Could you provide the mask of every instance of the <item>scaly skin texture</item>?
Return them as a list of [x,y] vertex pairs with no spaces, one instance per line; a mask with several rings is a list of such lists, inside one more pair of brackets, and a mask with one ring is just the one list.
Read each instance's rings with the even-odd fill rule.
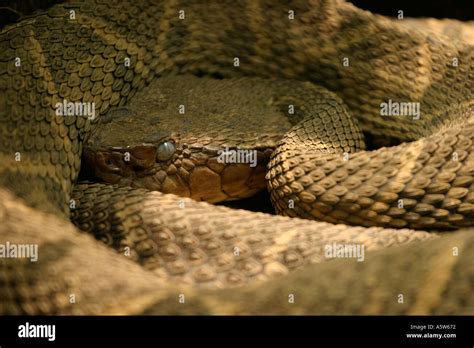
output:
[[72,219],[78,228],[91,233],[126,256],[138,262],[172,284],[190,283],[200,287],[213,287],[222,288],[266,280],[273,276],[285,274],[297,268],[327,260],[324,247],[332,243],[364,245],[367,251],[409,242],[435,238],[435,234],[405,229],[390,229],[354,227],[302,220],[213,206],[189,199],[143,190],[97,184],[81,184],[76,186],[73,195],[78,208],[72,210]]
[[[43,242],[37,269],[16,259],[2,259],[2,300],[2,313],[82,313],[115,312],[126,298],[147,300],[146,294],[168,296],[166,286],[157,290],[162,283],[119,257],[99,246],[89,249],[93,240],[70,232],[60,243],[47,244],[48,238],[60,238],[64,225],[57,219],[68,217],[71,191],[79,170],[83,143],[111,106],[123,106],[144,86],[157,77],[178,73],[205,74],[223,77],[248,75],[309,80],[336,92],[354,114],[363,129],[369,129],[373,134],[391,136],[407,141],[430,135],[437,126],[440,132],[461,132],[454,137],[440,137],[449,144],[439,168],[452,153],[454,144],[460,147],[457,161],[442,170],[441,194],[453,195],[454,218],[448,219],[448,226],[462,226],[472,215],[472,141],[462,133],[472,118],[472,47],[459,42],[452,43],[396,27],[391,21],[360,11],[342,2],[297,1],[282,8],[270,1],[226,2],[215,3],[168,1],[152,3],[148,1],[120,1],[103,3],[98,0],[88,0],[59,6],[5,29],[0,35],[0,87],[1,153],[0,186],[15,194],[35,210],[23,206],[5,192],[4,217],[13,223],[1,229],[2,241]],[[407,124],[394,117],[379,117],[380,103],[388,99],[420,102],[423,115],[420,122]],[[55,104],[64,100],[96,103],[96,119],[55,115]],[[286,151],[277,153],[273,159],[270,181],[274,190],[291,195],[299,192],[299,186],[278,179],[282,168],[286,170]],[[461,303],[470,295],[472,281],[460,290],[450,287],[448,293]],[[75,307],[63,296],[70,293],[68,286],[78,289],[85,299]],[[301,159],[289,150],[290,178],[296,177],[308,158],[291,167],[291,160]],[[125,213],[132,202],[119,200],[113,208]],[[427,137],[413,144],[415,151],[434,141]],[[291,132],[283,145],[298,149]],[[93,216],[98,219],[107,204],[96,205]],[[68,246],[70,242],[76,254],[66,253],[62,264],[60,255]],[[288,6],[295,10],[297,20],[287,19]],[[431,220],[417,220],[419,226],[432,226]],[[356,194],[370,199],[371,188]],[[343,66],[340,59],[349,57],[350,67]],[[416,199],[425,185],[414,187]],[[52,288],[45,279],[59,278]],[[320,211],[320,201],[315,201],[312,211]],[[42,216],[39,211],[54,213],[58,217]],[[153,198],[158,207],[162,196],[157,193]],[[182,8],[187,18],[183,21],[177,15]],[[137,284],[132,274],[145,276]],[[459,66],[452,65],[453,57],[459,57]],[[463,262],[462,268],[468,276],[470,269]],[[176,304],[163,312],[177,311]],[[134,311],[126,306],[121,309],[126,313]],[[371,156],[363,153],[360,157],[364,161]],[[240,62],[238,68],[233,64],[237,56]],[[81,268],[77,278],[73,275],[77,268]],[[87,264],[87,257],[98,262]],[[222,215],[221,221],[228,219],[228,213]],[[304,211],[301,196],[298,205]]]
[[[472,225],[474,213],[474,199],[473,184],[474,154],[473,150],[474,124],[471,117],[467,122],[455,126],[443,128],[432,135],[413,142],[369,152],[361,152],[351,155],[349,159],[339,156],[325,156],[314,150],[310,150],[303,144],[309,144],[312,137],[311,131],[307,132],[302,126],[309,123],[304,123],[285,136],[281,146],[275,151],[269,164],[269,171],[267,175],[269,190],[277,211],[286,215],[317,219],[335,223],[346,223],[367,226],[375,226],[423,228],[452,228]],[[465,110],[462,114],[469,118],[471,114]]]
[[[213,202],[249,196],[262,186],[262,167],[268,163],[268,154],[277,147],[277,142],[291,126],[295,125],[285,136],[275,152],[269,165],[268,186],[277,210],[286,215],[354,225],[423,228],[449,228],[472,225],[473,216],[472,173],[474,163],[471,151],[473,144],[474,124],[466,122],[447,128],[443,121],[444,115],[434,115],[429,124],[423,124],[421,120],[411,120],[434,134],[415,142],[369,152],[351,153],[365,148],[358,127],[341,100],[335,95],[308,83],[285,80],[245,79],[216,81],[186,77],[174,77],[157,80],[137,97],[120,116],[107,116],[113,119],[95,134],[85,152],[88,163],[99,177],[108,182],[147,188]],[[233,165],[219,162],[218,152],[227,148],[234,150],[255,150],[260,152],[260,168],[253,170],[248,163]],[[167,161],[156,160],[160,144],[171,139],[178,149]],[[180,116],[177,112],[179,105],[187,106],[185,116]],[[232,96],[238,96],[239,104],[227,106]],[[124,160],[125,153],[129,153],[132,159]],[[295,113],[287,112],[291,105]],[[189,92],[178,93],[188,87]],[[401,120],[402,125],[411,123]]]
[[422,30],[428,33],[445,36],[450,40],[461,41],[472,43],[474,42],[474,21],[460,21],[449,19],[421,18],[405,18],[402,20],[393,20],[409,29],[413,29]]
[[[148,308],[144,313],[214,314],[257,315],[261,314],[324,315],[372,315],[377,314],[406,315],[472,315],[474,311],[474,301],[470,293],[474,286],[473,245],[474,241],[472,228],[463,232],[457,232],[450,236],[420,244],[416,243],[367,254],[367,261],[359,263],[352,260],[340,260],[311,266],[263,284],[255,284],[249,287],[221,291],[181,292],[188,294],[186,306],[172,305],[175,298],[161,299],[153,306]],[[391,265],[388,273],[386,264]]]
[[[0,192],[0,215],[3,222],[0,226],[0,235],[13,243],[39,243],[40,257],[35,264],[27,260],[3,259],[0,275],[0,311],[4,314],[219,314],[455,314],[474,314],[474,305],[471,294],[474,288],[473,235],[472,231],[460,232],[439,239],[428,233],[430,240],[365,254],[366,261],[337,260],[309,266],[267,282],[256,282],[227,290],[206,289],[195,284],[186,284],[178,280],[171,282],[168,278],[159,276],[116,254],[86,234],[77,233],[72,226],[57,217],[29,208],[2,188]],[[375,228],[369,236],[368,229],[341,226],[342,231],[354,231],[354,237],[370,240],[378,234],[388,231]],[[410,238],[414,235],[408,231],[398,234],[394,231],[385,235],[391,238]],[[209,205],[185,199],[190,204],[206,209]],[[289,295],[294,295],[294,303],[289,303]],[[404,295],[403,303],[398,303],[400,294]],[[287,219],[287,225],[291,226],[292,221]],[[308,222],[300,220],[303,227]],[[457,247],[457,257],[452,254]],[[315,222],[323,226],[331,225]],[[381,236],[381,242],[387,239]],[[71,303],[72,294],[75,302]]]

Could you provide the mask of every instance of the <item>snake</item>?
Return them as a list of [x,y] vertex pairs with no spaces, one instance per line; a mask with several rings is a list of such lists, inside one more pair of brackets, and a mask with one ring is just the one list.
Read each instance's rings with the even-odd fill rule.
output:
[[[443,34],[362,11],[343,1],[296,1],[279,5],[266,0],[240,2],[89,0],[60,4],[3,29],[0,35],[0,111],[1,129],[0,210],[2,243],[39,245],[38,261],[3,257],[0,281],[1,314],[236,314],[257,313],[316,314],[339,313],[472,313],[474,306],[469,294],[474,285],[472,263],[473,181],[472,46],[459,35],[452,39]],[[157,103],[173,104],[193,82],[198,90],[222,89],[228,108],[205,106],[198,118],[185,119],[192,132],[208,131],[204,138],[188,137],[186,147],[175,133],[168,130],[146,134],[130,131],[131,144],[108,146],[103,131],[128,119],[116,114],[139,99],[156,82],[165,95]],[[236,210],[196,201],[242,198],[261,188],[263,181],[280,216]],[[233,149],[253,149],[266,168],[220,167],[213,159],[217,145]],[[332,243],[364,245],[368,250],[367,261],[341,260],[325,262],[324,247]],[[95,117],[57,115],[57,105],[65,101],[94,104]],[[381,105],[393,102],[417,104],[421,115],[381,115]],[[96,176],[102,169],[113,183],[77,181],[82,161],[93,165]],[[400,141],[399,145],[366,151],[362,131],[371,136]],[[249,132],[249,125],[260,126],[259,119],[271,129],[261,138]],[[249,119],[240,119],[238,98],[242,93]],[[134,165],[122,161],[126,147]],[[267,121],[278,114],[284,126]],[[128,128],[140,124],[140,111]],[[236,99],[224,94],[240,88]],[[164,189],[165,193],[150,191],[150,185]],[[455,232],[433,233],[429,230],[460,230]],[[407,302],[396,300],[404,294]],[[181,79],[176,75],[195,75]]]

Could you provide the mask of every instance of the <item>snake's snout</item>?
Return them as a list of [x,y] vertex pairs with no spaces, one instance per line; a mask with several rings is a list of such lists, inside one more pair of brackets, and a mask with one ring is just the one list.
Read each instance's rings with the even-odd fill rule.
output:
[[151,169],[155,164],[158,150],[156,146],[152,144],[142,144],[130,147],[115,147],[103,150],[98,150],[84,149],[84,158],[90,167],[94,169],[94,174],[103,180],[110,183],[117,183],[123,178],[135,176],[134,174]]

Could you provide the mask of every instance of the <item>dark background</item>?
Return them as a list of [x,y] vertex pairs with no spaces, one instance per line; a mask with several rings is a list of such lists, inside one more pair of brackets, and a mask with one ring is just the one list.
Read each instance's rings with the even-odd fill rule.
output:
[[404,17],[425,17],[446,18],[450,18],[468,21],[469,20],[474,20],[474,0],[434,0],[430,1],[410,0],[411,1],[403,0],[348,0],[360,8],[384,15],[396,17],[398,14],[398,10],[404,10]]

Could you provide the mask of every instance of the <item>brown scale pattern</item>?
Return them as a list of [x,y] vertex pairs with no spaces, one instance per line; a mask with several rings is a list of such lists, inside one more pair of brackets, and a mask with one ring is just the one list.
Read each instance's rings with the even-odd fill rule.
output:
[[[298,270],[266,282],[254,282],[230,289],[218,290],[199,282],[190,286],[177,277],[172,283],[164,272],[160,276],[122,257],[84,233],[80,233],[68,223],[51,214],[44,214],[23,204],[9,192],[1,189],[0,194],[0,235],[13,243],[38,243],[40,256],[35,264],[27,260],[3,259],[0,271],[0,313],[9,315],[28,314],[250,314],[375,314],[472,314],[474,310],[471,293],[474,282],[474,272],[471,252],[473,240],[472,230],[438,238],[431,234],[413,231],[340,226],[339,234],[330,224],[311,222],[317,229],[321,226],[338,237],[350,232],[355,240],[381,249],[389,238],[396,243],[426,239],[424,243],[411,243],[404,246],[366,253],[367,262],[356,262],[352,260],[337,260],[317,265],[297,266]],[[162,198],[169,203],[164,210],[175,212],[176,200],[170,195],[149,192],[149,198]],[[176,232],[155,230],[157,234],[154,239],[162,245],[169,242]],[[207,204],[185,199],[197,215],[208,209]],[[268,223],[274,218],[261,214],[258,221],[265,222],[266,231],[273,232]],[[293,219],[278,217],[278,226],[293,226]],[[101,187],[96,184],[87,189],[100,196]],[[303,229],[309,232],[308,222],[296,219]],[[405,295],[405,302],[399,305],[397,297],[401,293]],[[122,193],[131,198],[132,190],[121,188]],[[111,194],[109,189],[102,187],[104,197]],[[459,248],[459,256],[453,256],[453,247]],[[179,223],[175,220],[172,225],[179,233]],[[295,303],[289,304],[288,297],[292,293]],[[381,245],[372,244],[378,237]],[[212,230],[212,237],[221,231]],[[186,303],[179,302],[183,295]],[[385,267],[390,263],[390,273]],[[296,260],[289,256],[288,261]],[[37,233],[40,227],[43,233]],[[242,213],[251,216],[247,211]]]
[[[422,228],[453,228],[471,225],[474,217],[473,182],[474,159],[472,150],[474,135],[474,123],[466,122],[458,126],[443,129],[428,137],[392,148],[384,148],[376,151],[351,154],[347,157],[321,155],[315,151],[295,149],[293,144],[305,141],[304,136],[297,131],[286,136],[281,147],[277,149],[269,165],[268,184],[272,199],[278,211],[286,215],[317,219],[334,223],[346,223],[365,226],[376,226]],[[470,115],[471,109],[466,109],[465,114]]]
[[390,229],[351,227],[268,215],[220,207],[213,207],[206,203],[145,190],[99,184],[80,184],[75,187],[73,196],[76,206],[71,212],[71,219],[80,230],[92,233],[99,239],[169,282],[174,284],[187,283],[220,288],[265,280],[273,276],[285,274],[294,269],[325,260],[324,246],[333,243],[362,244],[369,251],[393,245],[434,238],[432,234],[405,229]]
[[[4,29],[0,34],[0,184],[2,188],[0,238],[6,240],[40,244],[40,260],[36,268],[17,259],[2,259],[0,285],[1,313],[135,313],[148,307],[145,302],[174,295],[162,281],[157,277],[120,258],[85,236],[81,236],[57,218],[68,216],[71,192],[78,174],[83,144],[111,106],[123,106],[140,90],[156,77],[178,73],[208,74],[220,77],[247,75],[308,80],[334,91],[353,112],[362,129],[408,141],[424,138],[413,144],[415,150],[426,148],[448,156],[454,147],[430,137],[439,126],[441,134],[460,131],[452,137],[460,147],[459,154],[461,167],[443,162],[443,155],[433,155],[433,168],[442,168],[431,194],[445,195],[437,215],[442,216],[449,210],[447,221],[454,226],[462,226],[471,216],[472,189],[468,180],[472,177],[470,138],[457,123],[472,119],[472,46],[397,27],[393,22],[357,9],[340,1],[295,1],[290,4],[298,19],[288,24],[286,12],[272,1],[224,1],[217,3],[172,0],[153,3],[143,0],[87,0],[57,6]],[[150,247],[139,227],[142,214],[153,214],[163,208],[165,217],[176,215],[176,197],[148,193],[151,202],[145,200],[142,213],[135,210],[138,198],[132,191],[131,198],[117,201],[117,209],[124,215],[125,227],[132,231],[125,243],[135,244],[138,255],[146,255]],[[405,123],[395,118],[379,118],[379,104],[386,99],[420,101],[423,114],[422,121]],[[229,215],[240,215],[201,204],[198,210],[200,217],[217,214],[216,222],[223,225],[201,230],[182,213],[173,233],[181,237],[180,223],[204,240],[207,233],[225,226]],[[54,106],[65,98],[72,101],[94,102],[97,112],[96,119],[56,116]],[[427,180],[403,189],[417,210],[405,217],[427,227],[427,221],[417,217],[434,207],[440,196],[429,196],[423,207],[418,205]],[[110,209],[104,197],[99,194],[99,204],[85,203],[83,208],[99,221]],[[255,258],[243,266],[242,272],[247,278],[265,273],[264,263]],[[373,187],[363,187],[361,204],[380,211],[386,207],[371,201]],[[345,193],[337,191],[325,196],[316,208],[326,210]],[[183,280],[207,279],[213,271],[207,263],[205,271],[183,275]],[[472,285],[467,277],[466,291],[449,288],[446,292],[462,302]],[[186,256],[172,243],[160,259]],[[321,225],[337,232],[334,226],[313,222],[314,238],[320,237]],[[371,161],[371,153],[361,153],[354,169]],[[300,179],[284,189],[298,192],[308,179]],[[205,252],[210,256],[219,249],[218,239],[207,244]],[[72,289],[82,296],[76,307],[66,297]],[[165,264],[166,274],[178,273],[183,264]],[[301,178],[307,165],[303,163],[287,175]],[[357,180],[364,180],[372,175],[371,170],[361,170]],[[299,261],[298,256],[288,254],[281,264]],[[186,9],[187,19],[182,22],[177,16],[177,9]],[[394,258],[401,262],[411,250],[401,250]],[[323,180],[323,190],[334,187],[334,179]],[[224,283],[225,271],[208,280]],[[273,220],[260,226],[261,233],[273,227]],[[350,57],[350,68],[341,66],[341,57]],[[351,229],[345,225],[337,236],[344,238]],[[472,268],[462,262],[459,267],[469,275]],[[324,166],[325,171],[331,172],[337,160]],[[234,57],[240,57],[240,68],[232,66]],[[451,61],[457,56],[460,64],[455,68]],[[369,220],[374,217],[373,211],[365,209]],[[416,249],[428,256],[430,248]],[[3,189],[25,200],[20,202]],[[130,58],[130,68],[124,65],[125,58]],[[281,257],[279,253],[270,252],[270,257]],[[328,134],[328,140],[335,141],[334,134]],[[326,163],[327,156],[316,160]],[[101,236],[106,241],[116,237]],[[73,9],[77,18],[70,18]]]
[[[2,219],[0,226],[2,244],[8,241],[12,243],[33,243],[38,245],[38,262],[31,262],[27,259],[2,259],[0,273],[0,312],[5,315],[67,314],[132,313],[134,306],[151,293],[158,294],[158,289],[164,284],[141,268],[125,259],[120,257],[113,262],[107,262],[117,257],[114,252],[89,236],[78,232],[72,225],[51,214],[44,214],[27,206],[5,190],[1,189],[0,215]],[[134,304],[128,302],[133,296],[139,301]],[[126,282],[122,276],[127,273]]]
[[[145,78],[149,79],[154,76],[144,64],[153,65],[153,55],[145,49],[145,44],[149,44],[145,35],[138,35],[143,29],[149,33],[152,23],[145,13],[140,14],[140,4],[133,5],[130,15],[141,18],[142,25],[130,32],[124,26],[133,24],[119,8],[126,8],[128,4],[119,2],[102,4],[89,1],[77,6],[67,5],[54,7],[46,13],[6,29],[1,37],[0,78],[2,119],[5,125],[1,130],[2,152],[8,164],[2,171],[29,178],[38,178],[39,183],[38,196],[48,197],[43,193],[49,191],[46,181],[52,181],[66,195],[55,208],[49,208],[46,202],[35,205],[43,210],[67,212],[70,191],[79,171],[82,142],[88,135],[95,123],[86,117],[56,116],[54,106],[65,99],[72,101],[94,102],[98,113],[102,114],[111,106],[125,103],[128,97],[145,84]],[[11,159],[16,152],[22,153],[22,160],[16,164]],[[125,69],[123,63],[125,57],[129,57],[131,68]],[[71,9],[77,12],[77,17],[73,20],[69,17]],[[110,13],[121,13],[123,15],[108,17]],[[20,67],[15,66],[16,59],[20,60]],[[3,185],[13,185],[2,180]],[[152,13],[159,15],[158,9]],[[104,17],[110,18],[105,22]]]
[[[158,299],[144,311],[145,315],[160,313],[185,315],[189,314],[274,315],[353,315],[373,315],[382,313],[388,315],[472,315],[474,311],[474,302],[469,293],[474,286],[474,273],[472,248],[474,239],[471,228],[463,232],[457,232],[449,236],[421,244],[411,244],[376,252],[370,254],[370,261],[360,263],[344,260],[314,265],[268,282],[235,289],[197,291],[183,290],[188,295],[186,305],[180,306],[173,305],[174,293],[167,297]],[[452,250],[456,246],[463,254],[454,257]],[[399,294],[403,295],[403,303],[398,302]],[[288,302],[291,294],[294,303]],[[385,267],[390,264],[390,271]]]

